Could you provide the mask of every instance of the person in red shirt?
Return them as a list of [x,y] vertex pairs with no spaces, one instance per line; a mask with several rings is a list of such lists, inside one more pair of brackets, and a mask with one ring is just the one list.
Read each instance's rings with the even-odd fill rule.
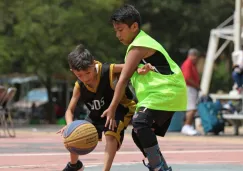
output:
[[183,127],[182,128],[181,132],[184,134],[194,136],[192,135],[197,135],[199,134],[195,129],[193,126],[193,120],[197,110],[196,105],[198,97],[198,93],[200,89],[200,79],[198,71],[196,67],[199,55],[199,51],[196,49],[191,49],[188,51],[188,55],[187,58],[184,62],[181,67],[187,86],[188,101],[187,108],[185,123]]

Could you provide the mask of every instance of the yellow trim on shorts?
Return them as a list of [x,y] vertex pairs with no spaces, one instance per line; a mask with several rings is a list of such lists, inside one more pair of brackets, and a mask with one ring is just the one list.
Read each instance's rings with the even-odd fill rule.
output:
[[[125,128],[127,127],[131,120],[133,115],[134,115],[136,109],[136,105],[135,101],[131,100],[133,99],[128,99],[126,95],[124,95],[124,96],[120,102],[120,104],[124,106],[124,107],[129,109],[129,111],[124,117],[124,124]],[[113,72],[114,66],[116,64],[111,64],[110,67],[110,71],[109,75],[110,81],[110,85],[113,90],[115,89],[115,87],[113,83],[115,79],[119,79],[115,77]]]
[[127,127],[131,120],[134,114],[136,109],[136,105],[135,101],[132,100],[127,98],[128,97],[124,96],[120,103],[121,104],[125,107],[129,109],[128,113],[124,116],[124,124],[125,128]]
[[117,149],[118,151],[121,145],[121,135],[120,135],[123,130],[125,129],[124,124],[122,121],[120,121],[117,127],[117,131],[116,132],[112,131],[109,131],[105,132],[105,135],[107,135],[115,137],[116,141],[117,139],[118,145],[118,149]]

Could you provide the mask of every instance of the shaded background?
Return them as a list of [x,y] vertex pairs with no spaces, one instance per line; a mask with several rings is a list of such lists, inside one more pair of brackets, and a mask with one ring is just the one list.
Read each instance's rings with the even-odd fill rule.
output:
[[[210,30],[216,27],[234,13],[234,1],[230,0],[222,0],[218,1],[206,0],[104,0],[87,0],[85,1],[73,0],[1,0],[0,2],[0,84],[17,87],[18,91],[15,97],[15,102],[20,101],[26,97],[30,91],[41,87],[45,89],[45,96],[47,102],[44,108],[48,110],[43,117],[51,123],[54,123],[59,116],[55,113],[58,111],[63,115],[69,101],[75,79],[68,67],[67,58],[68,53],[79,43],[85,44],[95,56],[98,61],[105,62],[122,62],[124,57],[126,47],[122,46],[116,38],[111,24],[109,18],[113,10],[126,3],[132,4],[140,11],[143,23],[142,28],[161,43],[169,53],[180,66],[185,59],[187,50],[192,47],[197,48],[202,52],[202,58],[198,67],[202,69],[204,63],[204,59],[208,44]],[[210,88],[210,92],[215,92],[220,89],[228,92],[232,88],[231,71],[231,54],[233,50],[233,43],[227,47],[217,60],[214,70],[213,78]],[[33,110],[33,103],[32,103],[28,110]]]

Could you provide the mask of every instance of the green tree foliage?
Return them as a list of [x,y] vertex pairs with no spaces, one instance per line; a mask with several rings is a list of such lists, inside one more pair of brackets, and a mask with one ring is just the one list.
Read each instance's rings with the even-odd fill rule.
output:
[[[12,0],[11,3],[8,1],[1,1],[2,20],[1,21],[2,25],[0,35],[2,39],[0,40],[1,60],[1,66],[6,66],[6,68],[1,68],[2,72],[13,72],[34,73],[38,75],[48,90],[50,104],[52,99],[50,89],[52,85],[52,75],[64,75],[68,71],[67,58],[68,53],[79,43],[84,43],[94,54],[98,60],[105,61],[115,61],[118,56],[119,58],[117,47],[118,41],[115,41],[109,21],[109,16],[113,9],[120,4],[114,0],[108,0],[104,1],[98,0],[83,1],[69,0],[34,0]],[[19,67],[16,69],[16,65]]]
[[180,48],[185,49],[192,47],[196,47],[200,49],[205,51],[207,47],[209,35],[211,29],[216,27],[222,22],[226,19],[233,14],[234,8],[234,1],[230,0],[213,1],[211,0],[175,0],[177,1],[166,0],[160,1],[162,0],[126,0],[127,3],[131,3],[138,7],[142,17],[143,21],[143,28],[150,32],[152,36],[159,40],[166,48],[168,50],[173,54]]
[[112,26],[109,22],[109,18],[113,10],[124,3],[129,3],[135,5],[141,13],[143,25],[143,29],[148,32],[161,43],[170,53],[173,58],[180,64],[185,58],[184,52],[191,47],[196,47],[205,52],[207,48],[210,30],[218,25],[232,14],[234,10],[234,1],[230,0],[222,0],[218,1],[206,0],[119,0],[89,0],[85,1],[77,0],[2,0],[0,3],[0,74],[15,72],[26,73],[34,73],[38,75],[50,92],[53,75],[61,75],[67,78],[71,76],[68,74],[67,55],[78,43],[84,43],[93,53],[97,59],[103,62],[121,62],[125,53],[125,47],[121,45],[116,38]]

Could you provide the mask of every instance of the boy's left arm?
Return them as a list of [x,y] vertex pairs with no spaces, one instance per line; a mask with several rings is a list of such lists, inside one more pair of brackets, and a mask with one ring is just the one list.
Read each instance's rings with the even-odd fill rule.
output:
[[102,115],[102,117],[107,117],[105,127],[108,127],[108,125],[110,129],[114,130],[114,127],[116,127],[116,123],[114,119],[115,117],[115,112],[118,105],[124,95],[126,86],[130,78],[133,74],[137,67],[140,62],[148,52],[148,50],[144,48],[138,47],[133,47],[129,52],[126,58],[126,61],[122,69],[120,77],[115,89],[114,95],[111,103],[109,107]]

